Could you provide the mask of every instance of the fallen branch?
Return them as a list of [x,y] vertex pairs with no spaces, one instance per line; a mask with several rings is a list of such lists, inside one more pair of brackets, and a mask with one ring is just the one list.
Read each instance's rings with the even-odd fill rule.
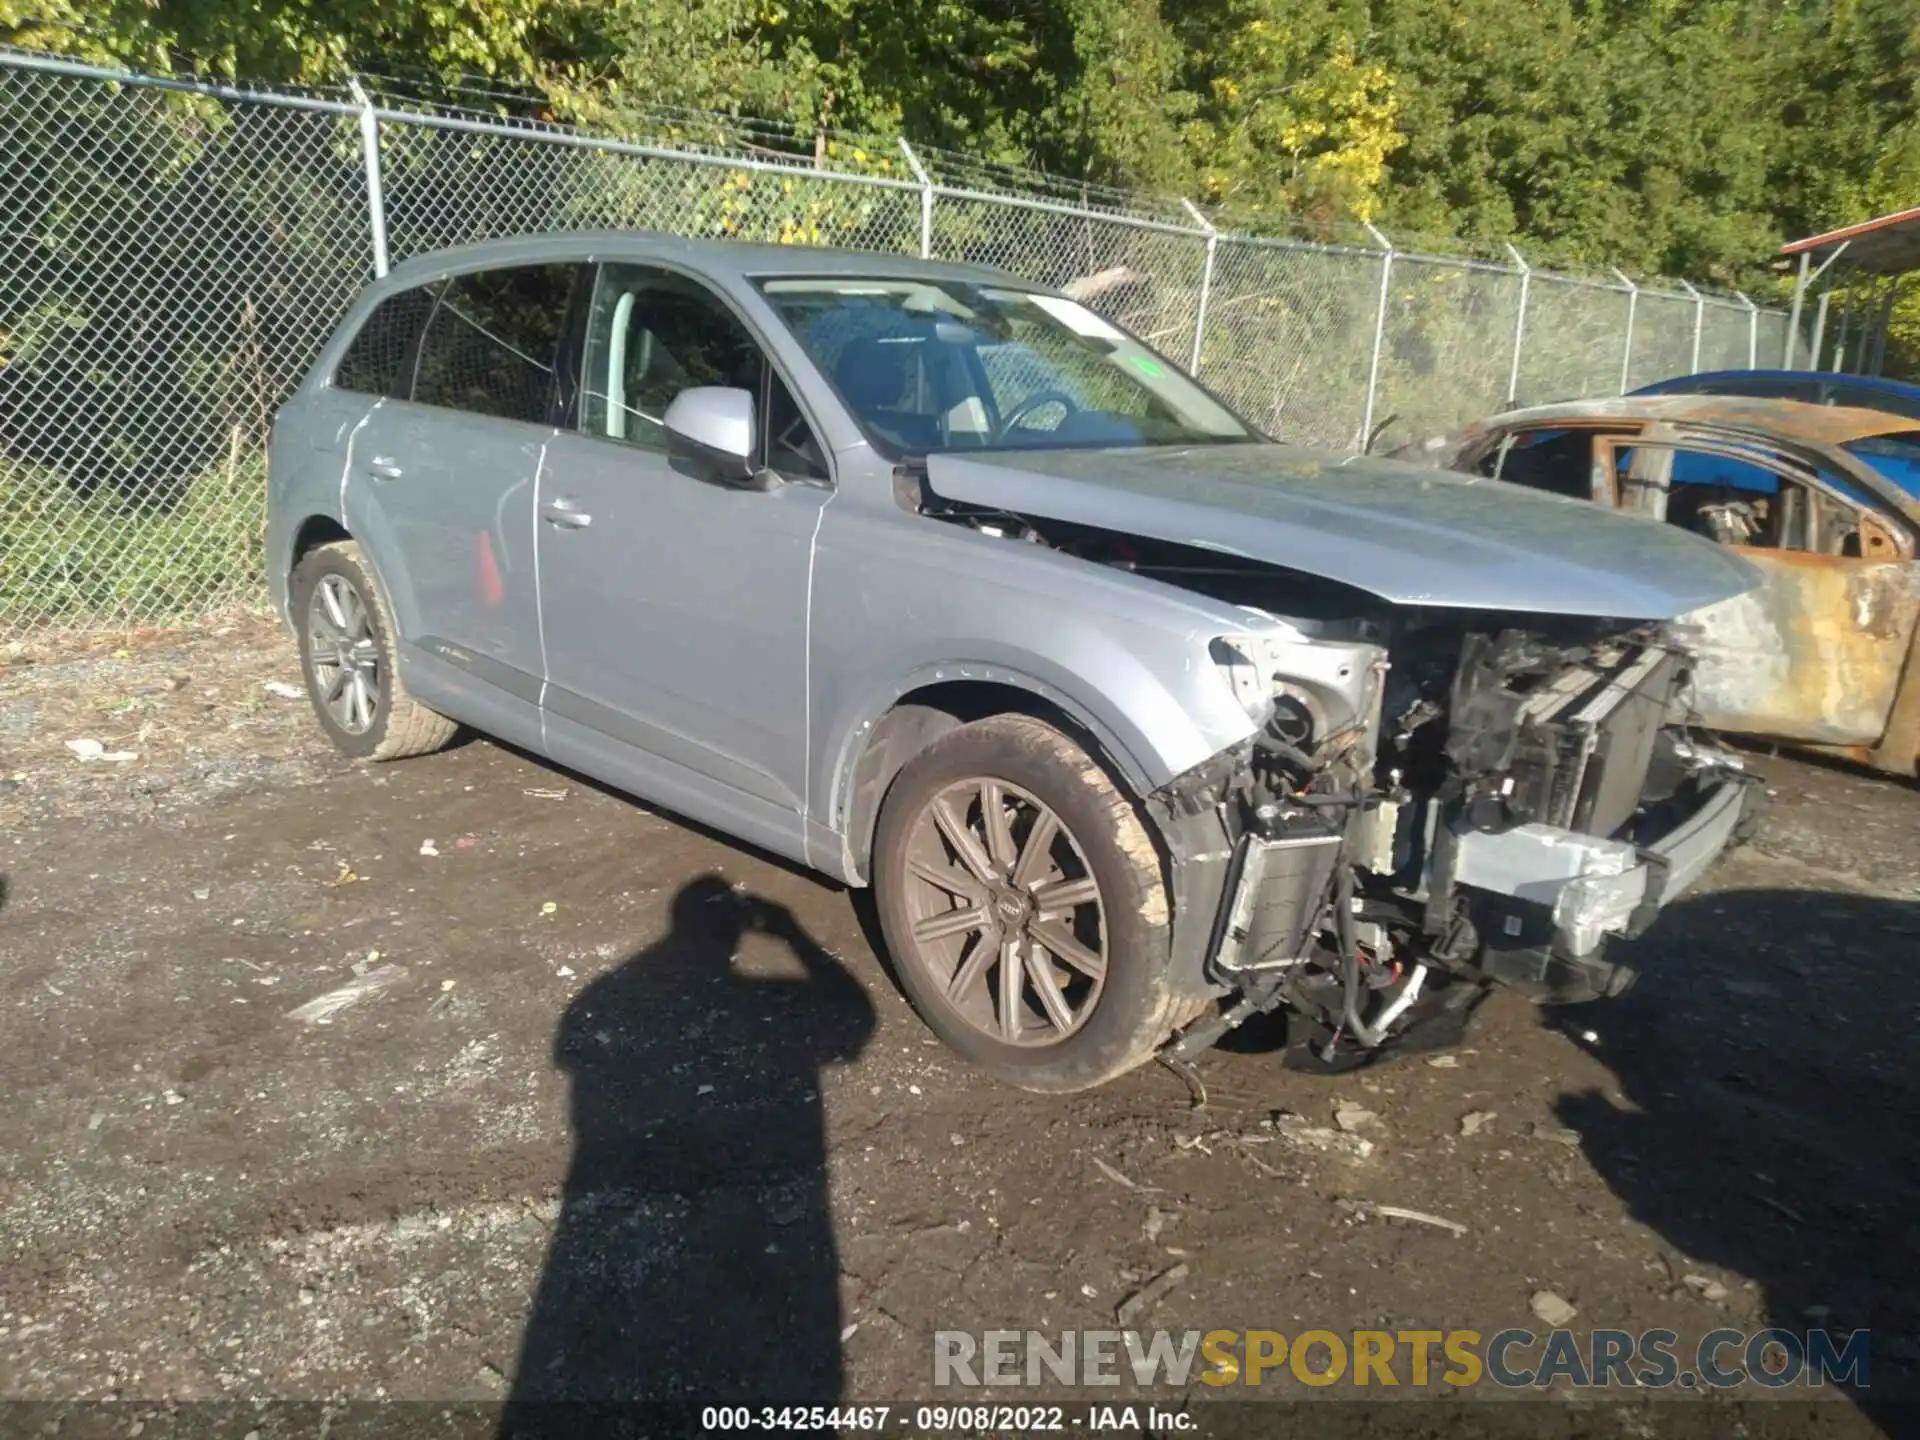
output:
[[1094,1155],[1093,1162],[1098,1169],[1111,1180],[1129,1189],[1145,1193],[1158,1193],[1158,1187],[1146,1186],[1135,1181],[1099,1157]]
[[1414,1209],[1389,1205],[1371,1206],[1371,1212],[1376,1215],[1442,1228],[1460,1236],[1467,1234],[1469,1227],[1465,1224]]
[[1189,1274],[1189,1265],[1182,1260],[1154,1278],[1122,1302],[1116,1309],[1116,1321],[1123,1327],[1129,1327],[1150,1308],[1161,1300]]

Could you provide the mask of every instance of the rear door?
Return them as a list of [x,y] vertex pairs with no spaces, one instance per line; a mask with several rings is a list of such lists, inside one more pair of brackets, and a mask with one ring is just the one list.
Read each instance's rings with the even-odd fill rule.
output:
[[1691,702],[1696,722],[1714,728],[1836,745],[1873,745],[1881,737],[1920,622],[1920,572],[1911,531],[1901,518],[1870,503],[1857,487],[1761,446],[1649,443],[1626,437],[1601,437],[1596,443],[1600,469],[1612,478],[1619,507],[1686,528],[1740,553],[1761,573],[1759,588],[1689,615],[1697,663]]
[[426,700],[479,685],[521,703],[536,724],[544,668],[534,567],[534,490],[552,432],[557,349],[577,265],[562,263],[505,267],[456,275],[446,282],[409,360],[401,396],[374,409],[355,440],[349,473],[348,528],[366,539],[391,596],[405,643],[438,664],[411,678]]

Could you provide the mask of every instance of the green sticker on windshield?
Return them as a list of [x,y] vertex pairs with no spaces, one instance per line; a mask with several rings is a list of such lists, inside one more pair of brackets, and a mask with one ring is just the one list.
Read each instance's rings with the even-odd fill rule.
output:
[[1136,356],[1131,358],[1131,363],[1144,375],[1150,378],[1160,378],[1164,373],[1164,367],[1152,358],[1145,356]]

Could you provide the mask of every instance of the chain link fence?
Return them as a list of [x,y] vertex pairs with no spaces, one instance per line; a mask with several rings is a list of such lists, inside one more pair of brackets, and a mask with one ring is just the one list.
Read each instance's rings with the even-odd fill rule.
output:
[[1312,445],[1336,447],[1350,444],[1363,420],[1359,401],[1368,391],[1383,268],[1381,255],[1354,247],[1316,246],[1301,242],[1221,237],[1217,239],[1198,369],[1256,425],[1269,432]]
[[1191,205],[1066,189],[1049,178],[839,139],[797,156],[743,143],[648,145],[350,89],[291,93],[115,73],[40,56],[0,51],[0,642],[48,630],[173,623],[264,598],[260,542],[267,427],[358,290],[389,265],[416,253],[503,235],[584,227],[628,227],[777,243],[830,245],[992,264],[1077,295],[1199,373],[1255,423],[1281,438],[1332,448],[1424,437],[1504,406],[1615,392],[1686,370],[1776,362],[1785,344],[1787,317],[1738,299],[1550,274],[1513,263],[1403,252],[1376,231],[1366,243],[1326,243],[1218,231]]

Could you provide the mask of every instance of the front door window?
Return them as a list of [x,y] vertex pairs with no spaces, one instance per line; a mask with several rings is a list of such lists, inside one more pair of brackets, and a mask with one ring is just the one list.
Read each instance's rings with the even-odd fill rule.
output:
[[757,398],[761,463],[790,480],[827,480],[826,455],[782,377],[733,311],[702,284],[678,274],[645,266],[610,265],[603,267],[590,313],[585,346],[580,424],[584,434],[661,452],[668,449],[663,417],[676,395],[692,387],[717,386],[747,390]]

